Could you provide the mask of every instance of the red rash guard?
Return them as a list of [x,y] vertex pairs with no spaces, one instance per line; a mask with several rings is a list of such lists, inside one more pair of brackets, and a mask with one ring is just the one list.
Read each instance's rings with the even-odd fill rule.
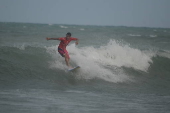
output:
[[62,49],[62,50],[66,50],[66,46],[71,42],[69,41],[76,40],[78,39],[76,38],[71,37],[68,39],[65,38],[67,37],[62,37],[58,39],[61,41],[58,47]]
[[62,57],[64,53],[69,59],[69,55],[66,49],[66,46],[73,40],[77,40],[77,38],[70,37],[69,39],[66,39],[66,37],[62,37],[58,39],[61,41],[58,47],[58,51],[61,55]]

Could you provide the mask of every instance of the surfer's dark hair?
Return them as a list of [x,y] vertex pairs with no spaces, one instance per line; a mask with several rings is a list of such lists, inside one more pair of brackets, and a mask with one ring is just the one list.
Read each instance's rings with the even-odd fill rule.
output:
[[71,33],[69,32],[65,35],[67,35],[71,36]]

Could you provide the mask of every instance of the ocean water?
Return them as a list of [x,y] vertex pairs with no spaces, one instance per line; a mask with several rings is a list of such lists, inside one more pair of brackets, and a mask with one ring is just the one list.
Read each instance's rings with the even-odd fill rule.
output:
[[[3,113],[83,113],[170,113],[170,33],[170,29],[166,28],[154,28],[115,26],[91,26],[69,25],[43,24],[19,23],[5,23],[1,22],[0,25],[0,112]],[[67,32],[71,32],[73,37],[79,38],[79,45],[75,45],[73,41],[67,46],[71,59],[71,65],[75,66],[79,65],[81,68],[73,72],[68,72],[63,58],[58,54],[57,49],[59,41],[55,40],[46,41],[45,37],[63,37]]]

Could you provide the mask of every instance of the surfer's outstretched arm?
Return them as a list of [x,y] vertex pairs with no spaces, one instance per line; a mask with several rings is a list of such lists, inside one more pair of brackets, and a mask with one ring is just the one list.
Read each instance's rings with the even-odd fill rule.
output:
[[59,40],[59,38],[51,38],[47,37],[46,40]]

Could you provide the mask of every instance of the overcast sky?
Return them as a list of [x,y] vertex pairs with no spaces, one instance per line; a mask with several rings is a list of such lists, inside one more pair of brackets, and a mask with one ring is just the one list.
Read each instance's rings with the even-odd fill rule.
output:
[[170,28],[170,0],[0,0],[0,22],[23,22],[36,23],[59,24],[66,24],[87,25],[106,25],[121,26],[154,27],[159,27]]

